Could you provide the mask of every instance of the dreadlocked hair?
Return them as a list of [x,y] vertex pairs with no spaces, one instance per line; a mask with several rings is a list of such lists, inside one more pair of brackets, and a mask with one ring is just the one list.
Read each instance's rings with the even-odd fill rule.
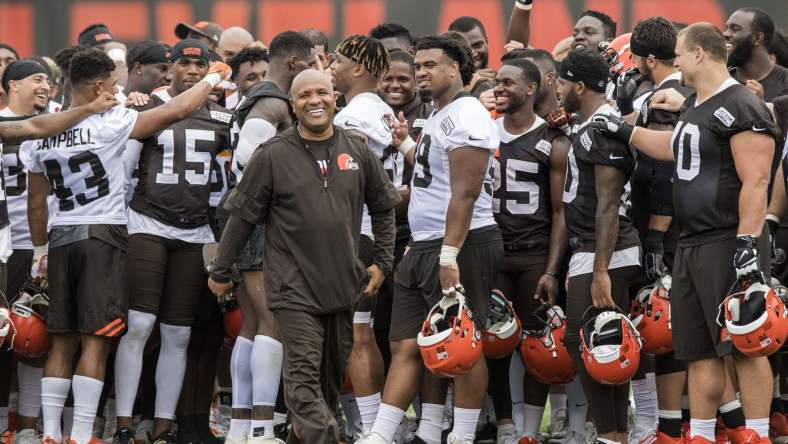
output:
[[354,35],[345,39],[337,46],[336,51],[344,56],[361,65],[375,78],[380,78],[390,69],[390,60],[386,49],[379,40],[365,35]]

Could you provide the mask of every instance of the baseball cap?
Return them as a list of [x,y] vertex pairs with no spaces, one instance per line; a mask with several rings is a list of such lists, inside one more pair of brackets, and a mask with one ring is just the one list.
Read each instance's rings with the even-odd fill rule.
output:
[[218,45],[219,39],[224,29],[215,23],[206,21],[200,21],[192,25],[182,22],[178,23],[175,29],[175,35],[180,39],[186,39],[190,31],[203,36],[211,40],[214,45]]
[[171,62],[175,62],[182,57],[193,57],[203,59],[207,62],[210,58],[210,50],[204,42],[193,38],[187,38],[177,43],[171,52],[170,59]]

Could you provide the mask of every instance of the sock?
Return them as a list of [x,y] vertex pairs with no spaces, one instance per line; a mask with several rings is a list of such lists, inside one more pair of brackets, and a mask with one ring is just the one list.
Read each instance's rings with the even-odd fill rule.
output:
[[232,350],[230,361],[230,370],[232,385],[232,408],[237,409],[252,409],[252,374],[250,364],[250,359],[252,348],[252,341],[244,337],[238,336]]
[[524,435],[535,438],[539,438],[539,429],[544,411],[544,406],[539,406],[524,404],[525,416],[525,426],[523,432]]
[[175,411],[181,392],[187,361],[187,353],[191,331],[191,327],[160,323],[161,346],[155,374],[156,388],[155,410],[154,414],[155,418],[170,419],[175,419]]
[[227,435],[227,439],[234,441],[246,441],[247,437],[247,434],[250,429],[250,419],[231,419],[229,429]]
[[768,437],[769,431],[769,418],[765,418],[761,419],[746,419],[746,428],[755,431],[759,436],[764,438]]
[[43,433],[43,437],[51,437],[57,442],[62,442],[61,421],[61,417],[63,413],[64,405],[69,393],[71,385],[71,379],[48,377],[42,378],[42,404],[44,428]]
[[550,394],[549,397],[551,408],[551,415],[555,415],[559,409],[566,409],[567,401],[567,395],[564,393],[560,393],[558,394]]
[[250,361],[250,365],[252,376],[252,400],[254,406],[269,406],[273,407],[276,403],[282,369],[283,353],[282,343],[270,337],[261,335],[257,335],[254,339],[251,352]]
[[69,437],[71,435],[74,415],[74,407],[64,407],[62,415],[63,432],[63,436]]
[[416,435],[428,444],[440,444],[443,427],[443,415],[445,406],[443,404],[423,403],[421,405],[422,414]]
[[452,432],[453,433],[460,438],[472,442],[475,438],[476,426],[482,409],[467,409],[458,407],[454,407],[454,422]]
[[115,384],[116,414],[120,417],[131,417],[142,370],[144,347],[155,325],[156,319],[155,315],[134,310],[129,310],[127,323],[128,331],[121,339],[117,348],[114,366],[115,376]]
[[372,429],[372,432],[378,434],[386,442],[391,442],[395,434],[400,423],[405,415],[405,411],[394,406],[383,403],[381,403],[375,423]]
[[8,407],[0,407],[0,431],[4,432],[9,429],[8,424]]
[[733,429],[744,426],[745,424],[745,416],[740,401],[734,400],[722,405],[719,409],[723,422],[726,428]]
[[381,393],[376,393],[369,396],[356,397],[356,401],[361,417],[364,431],[369,431],[374,424],[381,401]]
[[38,418],[41,407],[41,381],[44,369],[27,365],[20,361],[17,368],[17,374],[19,389],[19,406],[18,411],[19,415],[27,417]]
[[85,376],[79,375],[73,375],[72,383],[74,402],[73,426],[69,437],[78,444],[86,444],[90,441],[93,431],[93,425],[103,386],[103,381]]
[[674,438],[681,438],[681,422],[682,414],[680,410],[659,410],[658,431]]
[[512,419],[515,425],[516,430],[518,435],[524,434],[525,424],[525,408],[523,402],[519,402],[517,403],[513,403],[512,408]]
[[361,417],[356,401],[355,395],[352,393],[340,394],[340,403],[346,419],[346,436],[352,436],[357,432],[361,432],[363,428]]
[[252,419],[250,422],[250,427],[248,435],[249,439],[258,438],[274,438],[274,423],[273,419],[269,420],[258,420]]
[[587,413],[587,403],[580,379],[577,376],[573,381],[565,385],[567,397],[568,430],[581,437],[585,437],[585,424]]
[[632,380],[631,385],[635,403],[637,419],[637,431],[650,431],[656,429],[658,413],[657,396],[655,373],[647,373],[644,379],[640,380]]
[[715,442],[715,432],[717,420],[713,419],[704,420],[691,418],[690,421],[690,438],[698,436],[702,437],[712,442]]

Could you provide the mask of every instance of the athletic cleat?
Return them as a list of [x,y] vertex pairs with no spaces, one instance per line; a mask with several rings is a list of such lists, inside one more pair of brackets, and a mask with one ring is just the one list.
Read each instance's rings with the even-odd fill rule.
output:
[[573,431],[568,431],[566,435],[563,440],[559,441],[562,444],[586,444],[587,442],[585,436],[581,436]]
[[770,444],[771,440],[767,437],[761,437],[756,431],[747,428],[743,435],[744,439],[743,444]]
[[354,442],[354,444],[389,444],[383,437],[378,434],[373,432],[369,432],[363,436],[360,440]]
[[496,444],[517,444],[518,442],[517,434],[513,424],[506,426],[499,426],[497,431]]
[[598,435],[595,425],[591,422],[585,422],[585,438],[587,443],[596,443]]
[[[104,442],[100,439],[94,436],[92,436],[88,442],[87,444],[104,444]],[[78,444],[77,441],[68,438],[64,440],[64,444]]]
[[168,430],[163,432],[155,438],[151,440],[152,444],[177,444],[176,438],[171,430]]
[[112,444],[135,444],[135,437],[134,433],[131,429],[126,427],[122,427],[116,431],[113,437]]
[[24,429],[14,433],[13,444],[38,444],[40,441],[34,429]]
[[41,444],[61,444],[61,443],[50,436],[47,436],[42,439]]
[[517,444],[540,444],[540,442],[537,438],[530,436],[521,436],[517,442]]
[[547,435],[552,439],[560,439],[565,437],[567,432],[568,418],[567,419],[566,409],[557,409],[551,417],[550,423],[548,427],[548,431]]
[[[743,444],[747,441],[750,431],[743,426],[734,429],[726,428],[725,431],[725,435],[727,438],[726,442],[730,442],[732,444]],[[718,442],[720,442],[718,436]]]
[[134,437],[134,444],[148,444],[151,440],[151,436],[154,426],[154,421],[149,419],[139,421]]
[[462,438],[458,436],[452,432],[448,435],[447,440],[447,444],[472,444],[472,441],[469,441]]
[[697,436],[692,438],[687,438],[684,442],[687,444],[714,444],[710,441],[700,436]]
[[656,431],[652,431],[647,432],[639,439],[637,444],[655,444],[657,440],[657,438]]
[[770,415],[769,430],[769,434],[770,438],[777,438],[785,436],[788,436],[788,420],[783,413],[778,412],[774,412]]
[[427,444],[426,441],[422,440],[420,437],[416,436],[415,436],[410,440],[405,443],[408,444]]
[[415,435],[418,428],[418,421],[410,418],[406,416],[402,421],[398,427],[397,431],[395,434],[394,443],[399,444],[406,444],[413,440],[416,435]]
[[675,438],[662,432],[658,432],[656,436],[655,444],[684,444],[684,437]]

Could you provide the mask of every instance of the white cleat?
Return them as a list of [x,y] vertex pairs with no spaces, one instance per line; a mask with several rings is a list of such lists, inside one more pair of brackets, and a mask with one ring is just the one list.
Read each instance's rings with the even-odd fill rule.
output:
[[548,427],[548,431],[547,435],[552,439],[561,439],[565,437],[567,433],[567,418],[566,409],[557,409],[551,417],[550,423]]
[[13,444],[38,444],[41,442],[41,438],[38,437],[34,429],[25,429],[19,431],[14,434],[13,440]]
[[378,434],[373,432],[369,432],[363,436],[360,440],[356,440],[354,444],[391,444],[386,441],[383,437]]
[[224,440],[224,444],[247,444],[247,442],[248,442],[246,438],[240,439],[238,440],[232,439],[228,436],[226,436]]
[[462,438],[458,436],[452,432],[448,435],[447,440],[447,444],[472,444],[472,441],[469,441]]
[[496,444],[517,444],[518,440],[517,433],[513,425],[506,426],[499,426],[497,431]]

